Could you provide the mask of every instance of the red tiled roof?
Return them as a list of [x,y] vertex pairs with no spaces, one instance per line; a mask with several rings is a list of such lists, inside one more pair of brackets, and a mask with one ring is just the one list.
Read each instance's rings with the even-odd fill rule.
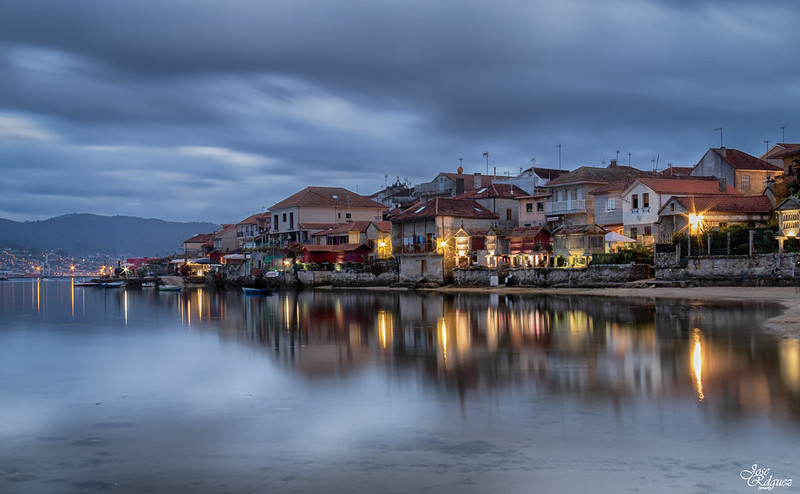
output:
[[687,167],[671,166],[658,173],[662,176],[667,177],[683,177],[690,176],[694,168],[692,167]]
[[641,183],[658,193],[666,194],[699,195],[705,195],[728,194],[741,195],[731,186],[726,183],[725,192],[720,191],[720,181],[713,177],[689,177],[671,178],[661,177],[657,178],[653,177],[642,177],[637,179]]
[[457,196],[455,198],[464,199],[502,198],[517,199],[526,196],[526,192],[515,185],[511,184],[490,184],[488,185],[473,189]]
[[499,219],[497,215],[473,200],[468,199],[444,198],[438,197],[427,202],[417,205],[406,210],[391,219],[392,223],[403,221],[434,218],[440,216],[445,216],[463,218],[488,219]]
[[773,206],[770,200],[765,196],[716,195],[718,196],[685,197],[678,197],[672,198],[690,211],[717,212],[744,213],[769,213],[773,210]]
[[184,243],[201,243],[205,242],[214,235],[211,233],[200,233],[202,234],[197,234],[190,238],[184,241]]
[[227,225],[223,224],[221,230],[212,234],[212,238],[217,238],[222,236],[230,232],[235,229],[236,225],[234,224]]
[[635,179],[635,177],[629,177],[621,180],[616,180],[605,185],[594,189],[588,192],[590,194],[595,195],[617,191],[624,191]]
[[315,233],[314,236],[319,236],[323,235],[344,233],[355,232],[366,232],[369,226],[373,222],[369,221],[353,221],[336,226],[328,230],[323,231]]
[[530,237],[534,237],[543,231],[549,234],[549,230],[543,226],[536,226],[534,227],[518,227],[513,229],[508,235],[509,238],[515,237],[515,238],[519,237],[526,238]]
[[600,184],[607,183],[631,177],[650,176],[655,175],[654,172],[649,172],[627,166],[616,165],[604,168],[583,166],[548,182],[544,187],[550,187],[556,185],[561,185],[586,182]]
[[298,229],[303,230],[324,230],[336,227],[338,225],[334,223],[298,223]]
[[786,156],[790,156],[796,154],[800,154],[800,144],[779,143],[775,145],[777,148],[763,155],[761,159],[765,159],[782,158]]
[[372,208],[389,209],[385,205],[340,187],[308,187],[302,190],[272,206],[270,209],[273,210],[288,207],[328,207],[351,208]]
[[391,221],[378,221],[380,222],[376,222],[376,226],[377,226],[379,231],[384,233],[392,231],[391,230]]
[[736,149],[718,148],[714,148],[715,153],[735,169],[740,170],[753,170],[776,171],[782,171],[782,168],[745,153]]

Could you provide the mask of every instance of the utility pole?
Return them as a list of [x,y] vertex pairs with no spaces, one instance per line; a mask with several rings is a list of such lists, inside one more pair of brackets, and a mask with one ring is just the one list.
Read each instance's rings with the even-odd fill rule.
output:
[[784,143],[785,143],[785,126],[781,126],[780,128],[782,131],[782,138],[781,142]]
[[713,129],[715,131],[719,131],[720,133],[720,148],[724,147],[723,142],[723,129],[724,128],[721,127]]

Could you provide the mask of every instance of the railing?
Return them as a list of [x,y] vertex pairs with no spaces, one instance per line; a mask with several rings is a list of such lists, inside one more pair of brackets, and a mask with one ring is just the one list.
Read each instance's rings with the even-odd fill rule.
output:
[[586,200],[567,200],[569,201],[551,202],[546,203],[546,214],[573,213],[586,212]]
[[435,243],[431,242],[426,242],[419,244],[408,244],[400,246],[396,248],[396,252],[404,254],[431,253],[436,251],[436,247]]

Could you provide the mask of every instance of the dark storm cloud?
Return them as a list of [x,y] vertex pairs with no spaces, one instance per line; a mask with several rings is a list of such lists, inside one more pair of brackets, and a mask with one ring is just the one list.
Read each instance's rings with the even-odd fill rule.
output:
[[[0,160],[23,164],[12,170],[14,197],[0,198],[0,216],[23,218],[85,210],[86,196],[92,211],[232,222],[307,185],[343,185],[370,194],[383,184],[383,175],[429,181],[438,171],[455,169],[461,156],[468,171],[485,171],[482,150],[490,150],[491,167],[515,171],[536,156],[538,165],[555,166],[560,143],[565,168],[631,155],[633,163],[647,168],[657,156],[661,163],[693,164],[708,147],[720,145],[715,128],[724,126],[726,145],[759,155],[766,140],[780,141],[780,126],[786,126],[786,140],[800,141],[799,102],[800,70],[789,62],[800,39],[794,2],[626,1],[499,2],[251,1],[18,2],[0,0]],[[52,178],[58,185],[52,190],[25,177],[32,169],[40,182]],[[26,196],[38,191],[36,212]]]

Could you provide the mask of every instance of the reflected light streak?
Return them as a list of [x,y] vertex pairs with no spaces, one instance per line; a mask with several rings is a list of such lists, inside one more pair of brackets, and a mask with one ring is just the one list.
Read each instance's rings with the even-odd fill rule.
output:
[[40,286],[41,282],[38,278],[36,284],[36,301],[37,313],[40,313]]
[[387,345],[386,316],[386,312],[381,309],[378,313],[379,338],[382,349],[386,349]]
[[71,317],[74,318],[75,314],[75,310],[74,283],[74,278],[70,279],[71,284],[70,288],[71,304]]
[[190,297],[187,301],[186,315],[187,317],[187,326],[191,327],[191,299]]
[[124,325],[127,326],[128,322],[128,293],[126,289],[124,292],[123,298],[124,320]]
[[202,307],[203,295],[202,288],[200,288],[196,290],[197,295],[198,311],[198,320],[202,321]]
[[693,369],[696,389],[699,401],[703,401],[704,397],[702,379],[702,366],[703,362],[702,347],[699,329],[695,329],[694,334],[693,357],[692,356]]
[[442,341],[443,359],[443,366],[445,373],[447,370],[447,332],[446,325],[444,319],[442,319],[441,330]]

